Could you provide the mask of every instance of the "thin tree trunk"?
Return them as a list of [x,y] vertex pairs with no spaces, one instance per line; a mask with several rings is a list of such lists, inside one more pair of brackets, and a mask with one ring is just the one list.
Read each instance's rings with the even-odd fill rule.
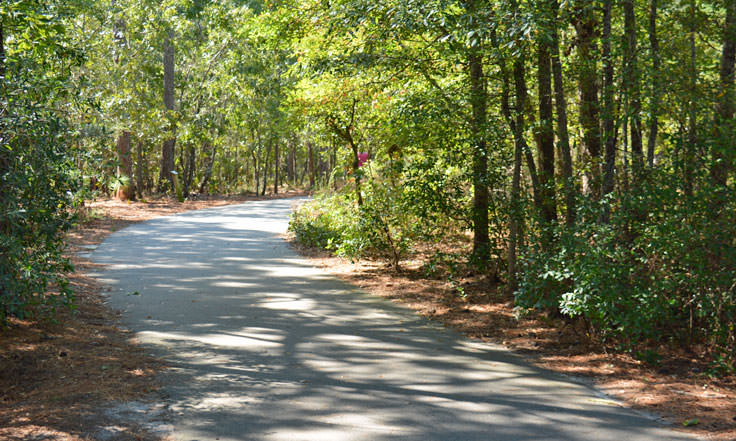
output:
[[[163,60],[164,68],[164,105],[167,113],[174,110],[174,49],[172,39],[173,32],[169,31],[166,36],[163,44],[164,52]],[[159,191],[166,192],[173,190],[174,186],[172,172],[174,169],[175,127],[172,123],[170,130],[170,138],[164,141],[162,148],[162,154],[159,181]]]
[[659,50],[659,44],[656,25],[657,21],[658,7],[658,0],[650,0],[649,27],[649,35],[651,56],[652,60],[651,81],[651,104],[650,109],[649,132],[647,147],[647,163],[650,168],[654,166],[654,157],[655,149],[658,133],[658,116],[661,98],[660,81],[660,68],[661,62]]
[[[602,196],[605,196],[613,192],[615,179],[616,143],[615,105],[614,100],[614,61],[612,55],[611,46],[612,32],[611,28],[612,0],[604,0],[602,47],[603,71],[603,131],[605,147],[605,160],[603,172]],[[607,223],[610,215],[610,208],[606,204],[606,211],[603,216],[603,221]]]
[[715,123],[716,139],[712,151],[711,180],[722,189],[726,189],[733,161],[734,105],[734,67],[736,56],[736,0],[725,0],[726,14],[723,37],[723,44],[720,64],[719,79],[721,94],[716,104],[716,119]]
[[[509,100],[510,90],[509,78],[505,62],[502,58],[501,62],[502,84],[502,110],[512,131],[514,139],[514,158],[510,199],[511,211],[509,218],[509,238],[507,256],[508,273],[506,290],[511,295],[518,287],[518,263],[517,250],[521,234],[521,225],[523,221],[521,213],[521,176],[522,154],[525,143],[523,135],[524,129],[524,109],[526,105],[526,87],[521,92],[517,91],[514,112],[513,116],[512,114]],[[515,63],[524,63],[516,59]],[[520,80],[525,82],[524,77]],[[515,65],[515,75],[517,70]]]
[[[541,168],[539,174],[542,199],[542,219],[545,229],[543,242],[545,246],[550,246],[552,242],[552,232],[550,228],[557,220],[555,187],[554,181],[555,173],[554,139],[553,120],[551,60],[551,43],[547,38],[543,37],[537,40],[537,68],[539,123],[536,136],[538,156]],[[546,28],[549,28],[549,10],[546,2],[542,0],[540,3],[544,9],[543,14],[547,16],[545,20]]]
[[254,150],[252,153],[254,169],[255,191],[255,195],[258,195],[260,187],[260,183],[259,162],[257,153]]
[[562,72],[562,67],[560,59],[559,37],[559,33],[557,29],[557,10],[560,8],[556,0],[552,2],[555,19],[553,23],[552,36],[552,66],[554,86],[555,101],[557,116],[556,122],[557,124],[558,146],[562,159],[563,176],[565,192],[566,212],[566,226],[571,227],[575,224],[576,212],[576,198],[575,183],[573,178],[572,159],[569,140],[567,114],[567,106],[564,91]]
[[691,0],[689,11],[689,66],[688,70],[689,82],[688,117],[688,138],[685,147],[684,172],[685,194],[692,196],[694,188],[694,177],[695,159],[698,141],[697,138],[697,87],[698,79],[695,38],[695,26],[696,10],[695,0]]
[[186,153],[186,157],[184,163],[184,173],[182,187],[183,185],[183,195],[186,199],[189,196],[191,187],[193,183],[194,175],[196,166],[195,165],[196,152],[194,144],[190,143],[187,147]]
[[143,198],[144,187],[145,161],[143,150],[143,142],[139,139],[136,143],[136,159],[137,157],[136,166],[136,187],[139,197]]
[[262,185],[261,196],[265,196],[266,192],[268,176],[267,175],[269,168],[269,163],[271,147],[271,142],[269,139],[267,146],[262,166],[263,166],[263,174]]
[[314,161],[314,157],[313,146],[311,141],[307,141],[307,162],[309,178],[309,184],[311,190],[315,187]]
[[279,168],[280,164],[279,149],[279,140],[275,141],[274,164],[274,195],[278,194],[279,182]]
[[[214,142],[210,148],[209,154],[203,177],[199,187],[199,193],[203,194],[207,194],[208,185],[212,175],[216,152],[216,148]],[[203,145],[203,151],[206,151],[208,146],[208,142]]]
[[[468,55],[470,90],[470,98],[472,109],[472,118],[471,131],[473,150],[473,189],[474,193],[473,206],[473,255],[478,262],[485,263],[490,255],[490,245],[488,219],[489,195],[487,173],[487,149],[485,137],[487,112],[487,102],[485,81],[482,61],[481,42],[479,41],[470,51]],[[472,12],[473,4],[469,1],[469,8]]]
[[579,15],[575,23],[578,51],[577,64],[579,68],[579,74],[578,85],[580,93],[580,122],[583,133],[583,143],[586,154],[590,161],[590,174],[588,179],[594,200],[599,200],[601,196],[601,169],[602,157],[600,123],[600,111],[598,83],[597,61],[595,57],[596,49],[596,35],[597,21],[593,9],[588,2],[580,2],[577,9]]
[[[4,45],[4,40],[5,36],[2,19],[0,21],[0,133],[5,133],[6,119],[8,115],[9,109],[5,107],[7,102],[6,93],[6,57]],[[11,168],[8,150],[5,146],[7,141],[5,136],[0,136],[0,207],[3,207],[3,212],[9,204],[8,194],[11,190],[6,182],[4,177],[7,175]],[[0,217],[0,236],[8,236],[10,232],[10,222],[4,212]],[[8,257],[6,240],[0,240],[0,261],[5,267]],[[3,276],[0,280],[0,297],[6,297],[9,293]]]
[[624,87],[629,103],[628,112],[630,127],[632,168],[634,179],[638,180],[643,169],[643,153],[641,119],[641,106],[640,75],[638,63],[637,48],[636,21],[634,6],[634,0],[621,0],[624,14],[624,68]]
[[118,161],[117,174],[119,185],[115,196],[121,200],[135,200],[135,187],[133,179],[132,161],[130,143],[130,132],[124,131],[119,134],[117,141],[117,153]]

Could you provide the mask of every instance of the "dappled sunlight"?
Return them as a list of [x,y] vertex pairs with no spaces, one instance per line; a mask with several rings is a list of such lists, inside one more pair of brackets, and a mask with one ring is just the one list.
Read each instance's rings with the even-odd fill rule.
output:
[[236,440],[245,432],[251,440],[439,440],[443,439],[486,440],[488,433],[498,433],[501,439],[535,440],[542,424],[550,438],[580,441],[591,439],[585,434],[602,427],[631,426],[633,421],[642,427],[630,441],[651,439],[652,428],[634,415],[611,413],[611,407],[585,401],[593,395],[587,387],[571,383],[526,364],[510,352],[494,346],[468,340],[391,303],[360,293],[297,258],[275,233],[284,232],[290,201],[271,201],[160,219],[121,231],[95,250],[95,261],[108,264],[99,276],[111,282],[110,304],[126,311],[123,316],[140,341],[165,358],[170,368],[163,379],[177,426],[176,438]]

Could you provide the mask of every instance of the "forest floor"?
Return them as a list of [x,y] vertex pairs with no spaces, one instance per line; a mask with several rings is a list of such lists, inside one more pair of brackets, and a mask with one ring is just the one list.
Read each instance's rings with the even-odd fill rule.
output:
[[[80,256],[113,232],[131,224],[169,214],[260,199],[252,196],[211,196],[180,203],[167,199],[133,202],[102,200],[88,203],[87,219],[68,235],[68,254],[77,269],[69,278],[75,290],[77,307],[74,311],[60,310],[55,321],[14,320],[0,335],[0,439],[14,441],[51,439],[60,441],[103,440],[140,441],[161,439],[162,432],[136,418],[121,418],[120,413],[109,412],[115,403],[145,401],[159,389],[153,374],[165,367],[161,362],[146,355],[119,323],[117,313],[106,307],[102,295],[106,288],[84,274],[96,268],[89,260]],[[662,359],[654,368],[628,355],[608,352],[588,339],[583,330],[540,315],[516,320],[511,299],[479,276],[469,273],[450,284],[444,276],[427,277],[424,268],[429,256],[421,253],[405,264],[401,274],[389,271],[383,262],[368,260],[352,263],[317,250],[294,247],[328,271],[366,291],[392,300],[477,339],[501,344],[524,354],[541,366],[573,376],[592,378],[598,387],[629,406],[663,415],[683,430],[714,440],[736,440],[736,376],[713,378],[707,375],[708,365],[704,349],[686,352],[660,347]],[[298,195],[292,192],[277,195],[283,197]],[[457,295],[460,286],[465,296]]]

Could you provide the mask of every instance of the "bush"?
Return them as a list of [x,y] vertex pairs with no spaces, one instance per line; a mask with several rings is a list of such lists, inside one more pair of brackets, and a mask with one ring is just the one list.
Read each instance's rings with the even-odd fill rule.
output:
[[399,268],[400,260],[407,252],[413,240],[420,236],[427,234],[426,224],[413,215],[406,201],[406,195],[396,181],[385,177],[398,170],[390,170],[391,163],[387,169],[371,170],[370,173],[381,173],[382,179],[372,176],[363,184],[363,205],[358,207],[355,201],[353,192],[348,188],[344,194],[324,195],[303,205],[293,213],[289,229],[295,233],[297,241],[305,245],[332,250],[338,255],[353,260],[369,255],[387,258],[395,268]]
[[558,241],[553,250],[547,251],[529,245],[521,255],[520,287],[515,296],[519,307],[556,308],[567,316],[584,318],[602,339],[613,337],[632,347],[640,343],[675,341],[682,344],[698,341],[709,341],[717,351],[722,349],[734,361],[733,349],[736,345],[736,244],[736,224],[736,195],[730,194],[715,205],[713,189],[705,188],[690,198],[681,195],[677,176],[658,171],[637,191],[623,197],[621,205],[614,210],[610,223],[597,222],[603,207],[588,201],[582,204],[579,216],[582,220],[574,231],[559,228],[556,232]]
[[[49,308],[37,308],[41,305],[53,307],[60,304],[71,305],[72,294],[64,275],[72,266],[62,255],[62,235],[73,223],[72,211],[77,183],[73,175],[70,149],[73,134],[56,106],[62,97],[67,103],[69,89],[68,70],[74,54],[57,45],[63,38],[63,28],[53,21],[42,6],[22,2],[5,5],[2,11],[11,23],[4,29],[11,31],[13,46],[7,49],[4,75],[0,77],[0,326],[5,325],[10,317],[26,317],[37,312],[47,312]],[[58,295],[48,295],[47,290],[58,289]]]

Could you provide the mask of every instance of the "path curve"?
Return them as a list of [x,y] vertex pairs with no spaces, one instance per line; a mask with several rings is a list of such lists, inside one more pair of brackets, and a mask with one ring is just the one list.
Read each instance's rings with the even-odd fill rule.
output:
[[620,441],[683,440],[692,438],[665,428],[650,418],[614,404],[589,387],[532,366],[505,349],[472,341],[387,301],[364,294],[300,259],[278,235],[285,231],[294,199],[281,199],[202,210],[157,219],[126,228],[110,236],[92,255],[93,261],[108,265],[96,276],[112,286],[109,305],[123,311],[123,321],[152,353],[165,359],[170,367],[162,375],[176,440],[263,441],[379,441],[398,440],[441,441],[501,440]]

